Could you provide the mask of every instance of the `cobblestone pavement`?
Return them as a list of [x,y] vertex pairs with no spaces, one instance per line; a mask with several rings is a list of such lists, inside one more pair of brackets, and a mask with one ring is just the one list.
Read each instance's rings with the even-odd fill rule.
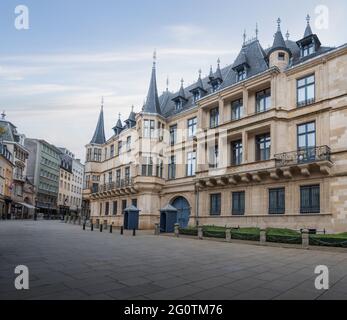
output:
[[[140,300],[149,299],[182,300],[287,299],[347,299],[347,254],[327,251],[312,251],[266,247],[189,239],[153,236],[148,234],[142,234],[135,237],[128,235],[122,236],[117,233],[83,231],[80,226],[67,224],[56,221],[0,221],[0,299],[102,299],[129,299]],[[330,270],[330,291],[317,291],[314,286],[315,275],[314,270],[317,265],[327,265]],[[14,270],[17,265],[26,265],[30,272],[30,289],[26,291],[17,291],[14,286]]]

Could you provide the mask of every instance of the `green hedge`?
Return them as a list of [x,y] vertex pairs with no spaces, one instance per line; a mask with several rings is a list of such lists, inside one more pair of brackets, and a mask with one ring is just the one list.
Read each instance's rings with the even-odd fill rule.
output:
[[347,233],[341,233],[343,234],[329,235],[310,235],[309,241],[310,245],[317,246],[336,247],[347,248]]
[[287,229],[282,229],[268,228],[266,231],[266,241],[269,242],[274,243],[295,244],[302,244],[302,237],[300,233],[293,230]]
[[180,228],[179,231],[179,233],[183,235],[196,236],[198,235],[198,231],[197,228]]
[[242,228],[238,229],[232,229],[231,234],[232,239],[250,241],[260,241],[260,229],[256,228]]

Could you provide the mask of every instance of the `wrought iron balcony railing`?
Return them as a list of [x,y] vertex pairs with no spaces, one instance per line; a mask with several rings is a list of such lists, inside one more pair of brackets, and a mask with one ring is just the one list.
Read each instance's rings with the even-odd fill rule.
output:
[[317,147],[312,147],[306,148],[291,152],[279,154],[275,155],[276,167],[282,167],[301,164],[312,163],[322,161],[331,161],[331,149],[327,146],[321,146]]
[[106,184],[100,185],[97,187],[92,189],[92,193],[98,193],[116,190],[118,189],[125,188],[133,186],[133,178],[127,178],[125,179],[118,180],[115,182],[111,182]]

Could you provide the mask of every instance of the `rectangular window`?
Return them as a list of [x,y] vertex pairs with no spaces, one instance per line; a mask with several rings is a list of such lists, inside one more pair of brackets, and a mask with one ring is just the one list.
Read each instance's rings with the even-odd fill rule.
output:
[[297,135],[298,155],[298,163],[313,161],[316,159],[316,129],[315,122],[309,122],[311,123],[307,123],[300,125],[298,125],[297,130]]
[[266,134],[262,135],[256,136],[256,161],[262,161],[269,160],[270,158],[271,145],[271,141],[270,134]]
[[297,80],[297,106],[300,107],[306,106],[311,104],[315,102],[315,75],[311,75],[304,78]]
[[211,147],[209,151],[209,167],[212,169],[217,169],[219,165],[219,147],[218,145],[214,145],[216,146]]
[[121,183],[121,171],[119,168],[116,172],[116,184],[117,188],[119,188]]
[[304,186],[300,187],[300,213],[303,214],[307,214],[320,213],[320,186],[318,185],[313,185],[311,186]]
[[150,124],[149,120],[144,120],[144,130],[143,135],[144,133],[144,138],[149,138],[150,136]]
[[174,126],[170,126],[170,142],[171,146],[175,145],[177,141],[177,125],[172,125]]
[[195,117],[196,118],[189,119],[188,122],[188,137],[191,138],[195,137],[196,136],[197,128],[197,118]]
[[142,171],[142,176],[153,176],[153,158],[151,157],[145,157],[143,158]]
[[246,69],[244,69],[239,71],[238,70],[237,79],[238,81],[242,81],[246,79],[247,75],[247,73]]
[[231,112],[232,120],[238,120],[242,118],[243,116],[243,109],[244,111],[243,104],[243,99],[239,99],[231,103]]
[[189,152],[187,155],[187,176],[195,176],[196,170],[196,152]]
[[243,160],[242,161],[243,147],[242,140],[240,140],[231,143],[232,151],[232,165],[241,165]]
[[109,172],[108,182],[111,183],[112,183],[112,179],[113,181],[112,176],[112,171]]
[[168,170],[168,179],[171,180],[175,179],[176,177],[176,158],[175,156],[171,156],[169,161]]
[[118,154],[120,155],[122,151],[122,141],[119,141],[118,144]]
[[130,167],[126,167],[125,170],[125,181],[126,185],[129,185],[130,183],[130,178],[131,180],[130,173]]
[[122,200],[122,214],[124,214],[124,211],[127,207],[127,200]]
[[221,215],[221,194],[219,193],[217,194],[211,194],[210,197],[210,214],[213,215]]
[[159,178],[163,178],[163,160],[158,160],[158,162],[156,166],[156,176]]
[[108,216],[109,214],[109,202],[106,202],[105,205],[105,215]]
[[219,107],[215,108],[211,110],[210,111],[210,128],[215,128],[219,126],[219,108],[217,108]]
[[303,57],[305,57],[310,55],[314,53],[315,52],[315,48],[314,43],[309,43],[311,44],[304,45],[302,48],[302,52],[301,50],[302,56]]
[[131,136],[128,136],[127,138],[126,145],[126,149],[128,153],[131,149]]
[[263,90],[256,93],[256,112],[259,113],[264,112],[271,108],[271,89],[269,88],[270,89]]
[[285,212],[285,188],[277,188],[275,189],[270,189],[269,192],[269,214],[284,214]]
[[245,193],[244,191],[242,192],[233,192],[232,195],[232,215],[244,215],[245,213]]
[[118,208],[118,204],[117,201],[114,201],[113,204],[113,215],[117,215]]

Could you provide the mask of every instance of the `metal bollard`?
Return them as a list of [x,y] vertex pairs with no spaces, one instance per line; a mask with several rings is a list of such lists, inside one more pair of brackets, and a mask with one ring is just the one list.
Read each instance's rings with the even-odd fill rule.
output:
[[93,231],[94,227],[93,223],[91,223],[91,231]]
[[177,222],[174,226],[174,233],[176,237],[179,237],[179,230],[180,226]]
[[133,229],[133,236],[136,236],[136,229]]
[[84,222],[83,226],[83,230],[87,229],[86,228],[86,224]]
[[124,228],[122,225],[120,229],[120,234],[123,235],[124,233]]
[[160,234],[160,227],[159,223],[156,223],[155,226],[155,230],[154,234],[157,236],[161,235]]
[[100,232],[103,232],[103,226],[104,225],[100,224]]
[[113,231],[113,228],[111,224],[110,226],[110,233],[114,232]]

